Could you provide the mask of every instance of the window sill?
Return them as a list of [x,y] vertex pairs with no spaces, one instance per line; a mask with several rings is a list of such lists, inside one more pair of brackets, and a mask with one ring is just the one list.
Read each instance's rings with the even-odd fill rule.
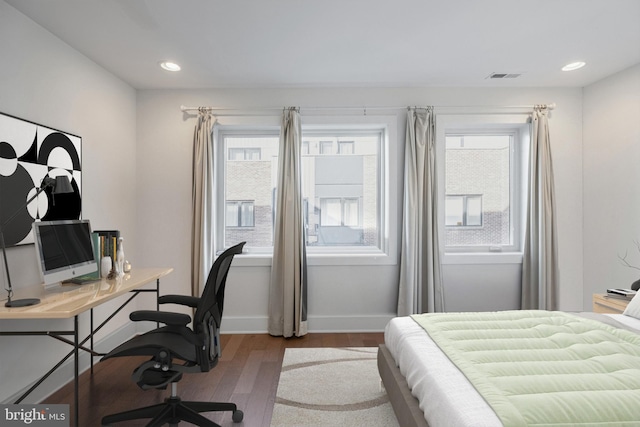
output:
[[523,253],[519,252],[510,252],[508,253],[445,253],[441,262],[443,265],[448,264],[521,264],[523,259]]
[[[384,253],[366,254],[343,253],[321,254],[311,254],[307,253],[307,265],[312,267],[315,266],[348,266],[371,265],[396,265],[398,260]],[[272,254],[244,253],[235,257],[232,265],[242,267],[249,267],[272,266]]]
[[235,256],[233,262],[233,266],[245,267],[249,267],[272,266],[272,255],[270,254],[246,253]]

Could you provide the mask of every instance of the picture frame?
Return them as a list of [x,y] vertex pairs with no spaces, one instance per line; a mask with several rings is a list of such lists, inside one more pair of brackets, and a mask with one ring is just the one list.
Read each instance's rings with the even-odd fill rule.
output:
[[[32,228],[31,224],[35,221],[73,219],[81,219],[82,150],[82,137],[0,112],[0,225],[3,225],[3,231],[6,247],[33,243]],[[45,190],[26,206],[22,207],[36,192],[45,176],[55,177],[66,174],[71,183],[74,193],[53,195],[50,188]]]

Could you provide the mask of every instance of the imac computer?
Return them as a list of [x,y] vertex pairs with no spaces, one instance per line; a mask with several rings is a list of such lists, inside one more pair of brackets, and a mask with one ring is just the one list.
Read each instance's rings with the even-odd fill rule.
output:
[[55,284],[97,271],[98,265],[94,253],[89,220],[65,220],[61,221],[42,221],[33,223],[33,230],[36,250],[42,276],[45,286]]

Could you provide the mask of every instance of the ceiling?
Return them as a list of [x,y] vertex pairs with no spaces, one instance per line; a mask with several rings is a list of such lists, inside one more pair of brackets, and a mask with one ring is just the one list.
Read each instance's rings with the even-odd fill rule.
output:
[[[4,0],[9,4],[86,56],[134,87],[140,89],[159,88],[170,89],[230,87],[329,87],[502,86],[549,86],[582,87],[640,62],[640,0],[630,0],[233,0]],[[163,70],[157,65],[168,58],[182,65],[182,71],[174,74]],[[588,63],[584,68],[571,72],[560,71],[563,65],[578,60]],[[522,74],[512,79],[487,79],[491,73]]]

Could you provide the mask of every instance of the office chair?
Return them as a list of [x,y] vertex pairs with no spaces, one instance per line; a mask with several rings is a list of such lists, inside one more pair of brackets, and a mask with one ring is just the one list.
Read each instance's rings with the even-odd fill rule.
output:
[[168,423],[176,427],[179,421],[186,421],[198,426],[221,427],[199,413],[211,411],[232,411],[232,422],[242,422],[243,414],[234,403],[200,402],[181,401],[177,394],[177,383],[182,377],[183,373],[207,372],[216,365],[221,354],[219,331],[223,311],[224,293],[227,275],[234,256],[242,252],[245,241],[224,251],[215,261],[210,271],[201,297],[177,295],[167,295],[159,298],[160,304],[173,303],[195,308],[192,329],[187,326],[192,319],[189,315],[181,313],[145,310],[132,312],[129,317],[133,321],[148,321],[159,322],[165,325],[133,338],[119,346],[104,356],[102,360],[115,357],[147,355],[152,358],[136,368],[131,377],[143,390],[154,389],[166,389],[167,385],[171,384],[171,394],[164,403],[105,416],[102,420],[102,425],[107,426],[119,422],[137,419],[152,418],[146,427],[157,427]]

